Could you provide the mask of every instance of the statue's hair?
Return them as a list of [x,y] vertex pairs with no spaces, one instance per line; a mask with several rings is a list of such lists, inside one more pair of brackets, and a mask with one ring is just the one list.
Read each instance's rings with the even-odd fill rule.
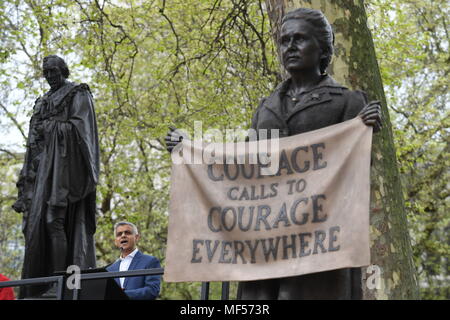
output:
[[138,235],[138,229],[135,224],[126,221],[122,221],[117,223],[114,226],[114,236],[116,233],[116,231],[119,226],[126,225],[131,226],[133,230],[133,234]]
[[57,62],[59,68],[63,76],[63,77],[67,79],[69,77],[70,73],[69,69],[65,61],[60,57],[56,55],[48,55],[50,56],[46,56],[43,60],[43,65],[44,65],[51,59],[55,59]]
[[287,20],[297,19],[306,21],[310,23],[314,26],[315,33],[314,35],[318,42],[321,49],[326,56],[327,57],[322,58],[320,64],[320,69],[321,73],[325,72],[331,60],[333,54],[334,48],[334,34],[332,28],[330,24],[322,12],[318,10],[306,8],[300,8],[289,12],[283,16],[282,21],[282,26]]

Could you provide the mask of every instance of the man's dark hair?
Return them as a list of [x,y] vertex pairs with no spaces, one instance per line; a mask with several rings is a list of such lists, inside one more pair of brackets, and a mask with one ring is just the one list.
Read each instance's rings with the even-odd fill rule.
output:
[[325,72],[331,60],[333,54],[334,38],[334,34],[331,25],[321,11],[313,9],[305,8],[301,8],[291,11],[284,15],[282,22],[282,26],[287,20],[297,19],[306,21],[313,25],[315,30],[314,35],[318,42],[321,49],[326,55],[326,57],[322,58],[320,64],[320,69],[321,73]]
[[126,221],[122,221],[117,223],[114,225],[114,234],[119,226],[126,225],[131,226],[135,235],[138,235],[138,229],[136,225],[130,222]]
[[43,67],[47,63],[49,59],[55,59],[57,62],[57,64],[63,76],[63,77],[67,79],[69,77],[70,73],[69,69],[65,61],[60,57],[56,55],[48,55],[50,56],[46,56],[43,60]]

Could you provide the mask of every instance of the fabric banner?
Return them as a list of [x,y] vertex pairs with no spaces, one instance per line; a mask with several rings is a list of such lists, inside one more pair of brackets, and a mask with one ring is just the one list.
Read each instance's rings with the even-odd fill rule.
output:
[[[370,171],[370,160],[372,137],[372,128],[363,124],[360,117],[348,121],[304,134],[277,139],[276,147],[271,146],[265,158],[260,155],[261,143],[268,143],[276,139],[241,143],[211,144],[206,147],[187,140],[182,141],[182,152],[173,152],[168,238],[164,278],[167,282],[202,281],[244,281],[292,276],[350,267],[366,266],[370,264],[369,231]],[[205,163],[190,164],[193,158],[205,160],[205,152],[215,148],[215,158],[235,159],[235,164]],[[258,161],[252,162],[253,150],[258,150]],[[273,166],[267,175],[268,165]],[[244,164],[237,159],[245,159]],[[225,149],[222,155],[218,150]]]

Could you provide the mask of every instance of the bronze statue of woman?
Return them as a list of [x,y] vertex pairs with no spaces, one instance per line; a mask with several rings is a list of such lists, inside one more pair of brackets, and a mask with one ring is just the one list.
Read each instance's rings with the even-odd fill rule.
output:
[[[280,38],[282,62],[290,77],[279,85],[270,96],[262,100],[252,119],[252,129],[261,130],[279,129],[279,137],[285,137],[307,132],[343,122],[359,115],[365,124],[373,127],[375,132],[379,131],[382,125],[381,108],[378,101],[368,102],[365,93],[361,91],[352,91],[337,82],[325,72],[333,54],[334,35],[331,26],[321,11],[311,9],[301,8],[288,13],[283,17]],[[268,300],[287,299],[293,300],[304,299],[362,299],[361,272],[359,268],[335,270],[285,278],[241,282],[238,289],[240,299],[264,299]],[[167,149],[170,153],[183,137],[172,127],[166,138]]]
[[[280,137],[291,136],[336,124],[360,116],[365,124],[373,126],[376,133],[382,126],[380,103],[376,101],[368,103],[365,93],[360,91],[352,91],[338,83],[326,73],[333,51],[334,36],[331,26],[321,11],[311,9],[301,8],[288,13],[283,17],[280,38],[280,43],[282,62],[290,77],[279,85],[269,97],[262,100],[252,119],[252,128],[256,130],[265,129],[280,129]],[[241,282],[239,290],[241,299],[288,299],[292,300],[305,299],[362,299],[361,272],[359,268],[336,270],[286,278]]]

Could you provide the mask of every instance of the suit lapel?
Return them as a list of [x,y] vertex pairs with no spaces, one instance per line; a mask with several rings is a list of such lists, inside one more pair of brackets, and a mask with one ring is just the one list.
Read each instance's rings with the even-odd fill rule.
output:
[[114,272],[119,271],[120,264],[121,260],[119,259],[116,260],[116,261],[109,266],[109,270],[110,272]]
[[[110,266],[108,271],[111,272],[115,272],[119,271],[120,265],[121,260],[119,259]],[[114,278],[114,279],[119,286],[120,288],[120,279],[118,278]]]
[[[140,259],[142,254],[141,255],[140,251],[137,251],[134,257],[133,258],[131,263],[128,269],[128,271],[132,270],[136,270],[135,269]],[[130,277],[126,277],[124,283],[124,287],[126,290]]]

